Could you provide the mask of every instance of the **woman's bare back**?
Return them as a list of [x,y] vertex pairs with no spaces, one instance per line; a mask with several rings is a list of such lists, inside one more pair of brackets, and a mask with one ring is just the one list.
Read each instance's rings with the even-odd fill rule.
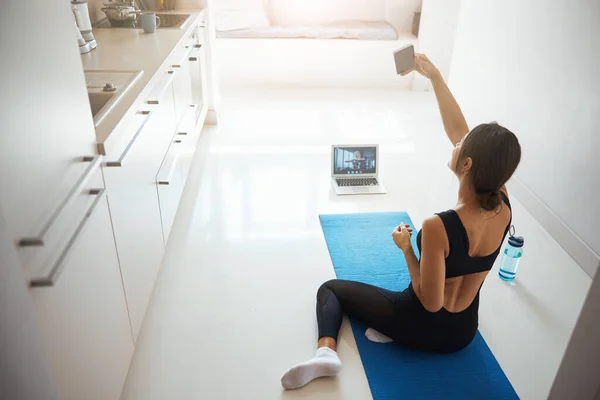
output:
[[[506,229],[510,221],[511,213],[510,208],[503,204],[500,212],[491,211],[483,214],[459,206],[456,211],[467,233],[469,245],[469,256],[473,258],[489,256],[501,246]],[[466,309],[473,301],[489,272],[485,271],[446,279],[444,290],[444,308],[450,312],[460,312]],[[446,258],[449,253],[449,247],[447,243]]]

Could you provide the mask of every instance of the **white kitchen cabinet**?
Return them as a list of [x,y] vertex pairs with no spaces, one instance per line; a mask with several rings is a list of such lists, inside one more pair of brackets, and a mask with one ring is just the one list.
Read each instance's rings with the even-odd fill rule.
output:
[[[93,156],[96,152],[96,138],[79,53],[73,38],[73,15],[68,5],[60,7],[41,1],[34,1],[25,5],[19,2],[3,8],[0,29],[0,69],[3,73],[0,107],[2,114],[0,121],[0,199],[9,232],[16,243],[25,238],[28,244],[39,247],[43,244],[45,231],[52,222],[54,214],[61,209],[71,189],[89,166],[79,161],[85,156]],[[37,16],[46,16],[27,29],[21,30],[23,15],[34,9]]]
[[201,65],[205,64],[199,28],[195,27],[190,36],[183,41],[170,60],[170,67],[173,72],[173,85],[174,101],[177,129],[157,176],[158,191],[164,240],[166,245],[169,238],[171,229],[179,204],[185,183],[195,151],[199,135],[199,131],[206,115],[205,96],[205,86],[203,82],[207,77]]
[[192,103],[192,84],[191,80],[189,55],[195,49],[191,43],[181,47],[179,52],[176,53],[174,62],[171,64],[171,68],[174,72],[173,83],[175,98],[176,121],[178,125]]
[[158,194],[160,206],[163,233],[165,244],[167,243],[179,204],[182,195],[184,183],[182,159],[182,150],[184,145],[181,139],[175,136],[171,144],[159,171],[157,175]]
[[[39,362],[34,348],[24,349],[29,335],[15,337],[12,329],[5,329],[6,319],[0,320],[0,343],[19,343],[14,352],[0,354],[0,399],[27,398],[26,390],[4,397],[5,391],[20,387],[19,381],[29,380],[31,387],[42,387],[51,375],[63,400],[118,400],[133,352],[133,342],[106,196],[96,151],[96,135],[78,47],[74,33],[73,14],[68,2],[33,1],[4,3],[0,28],[0,69],[4,75],[0,97],[0,205],[11,245],[17,247],[21,280],[14,283],[14,293],[21,289],[30,295],[28,300],[14,296],[2,304],[2,312],[24,320],[24,326],[38,328],[50,367],[46,376],[40,377],[31,365]],[[39,323],[33,324],[28,309],[34,311]],[[40,399],[54,399],[52,391],[48,390]],[[24,15],[32,25],[22,30]],[[26,288],[26,282],[37,286]]]
[[47,352],[63,399],[71,400],[118,400],[127,374],[134,347],[110,218],[101,172],[98,167],[77,200],[60,218],[67,219],[72,223],[65,223],[65,242],[49,254],[47,268],[32,272],[31,281],[38,286],[31,287],[30,292],[35,304],[45,340]]
[[[181,151],[181,163],[183,174],[184,184],[187,179],[200,134],[206,118],[207,109],[206,68],[206,61],[204,49],[202,43],[202,27],[197,27],[193,35],[193,45],[187,60],[189,74],[191,93],[190,103],[179,124],[177,132],[181,139],[183,144]],[[179,93],[175,92],[176,98]]]
[[[207,82],[207,65],[205,47],[202,43],[196,43],[193,50],[190,53],[189,62],[190,60],[190,70],[192,94],[192,102],[195,106],[194,128],[199,133],[204,123],[208,108],[208,94],[206,82]],[[202,28],[198,28],[198,32],[202,32]]]
[[195,113],[196,109],[195,105],[191,105],[181,121],[177,130],[176,138],[182,142],[179,145],[179,163],[182,174],[183,184],[185,185],[189,172],[195,151],[199,135],[199,131],[195,128]]
[[204,119],[200,120],[201,115],[205,119],[208,104],[207,78],[207,62],[203,34],[205,29],[201,27],[196,27],[194,34],[194,41],[193,48],[189,56],[192,96],[192,104],[196,105],[194,126],[203,125]]
[[108,191],[108,198],[118,252],[134,338],[137,339],[155,283],[164,252],[164,240],[156,177],[172,140],[175,129],[175,118],[172,79],[172,74],[166,72],[150,94],[147,107],[149,112],[144,123],[136,119],[128,129],[135,133],[125,136],[127,142],[112,154],[107,154],[106,159],[105,178]]

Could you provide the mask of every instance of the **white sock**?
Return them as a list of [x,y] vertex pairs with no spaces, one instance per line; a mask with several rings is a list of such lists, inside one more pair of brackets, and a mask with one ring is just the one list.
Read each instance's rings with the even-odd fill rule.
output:
[[335,376],[340,372],[342,365],[337,353],[333,350],[327,347],[322,347],[317,350],[315,357],[303,363],[297,365],[288,370],[281,379],[282,386],[286,389],[295,389],[303,386],[315,379],[320,377]]
[[392,339],[381,333],[372,328],[368,328],[365,333],[365,335],[370,341],[378,343],[388,343],[393,342],[393,339]]

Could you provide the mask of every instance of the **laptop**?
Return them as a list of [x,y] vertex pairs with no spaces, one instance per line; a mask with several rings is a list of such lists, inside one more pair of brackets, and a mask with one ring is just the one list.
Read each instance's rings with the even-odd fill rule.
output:
[[370,194],[383,194],[387,192],[382,184],[378,179],[378,145],[334,145],[332,148],[332,179],[336,194],[341,195]]

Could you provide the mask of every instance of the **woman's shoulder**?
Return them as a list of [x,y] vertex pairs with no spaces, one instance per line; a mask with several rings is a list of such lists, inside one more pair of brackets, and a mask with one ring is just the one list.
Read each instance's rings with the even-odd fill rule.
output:
[[446,258],[449,253],[449,240],[447,231],[448,227],[442,216],[439,213],[424,219],[420,235],[426,237],[425,243],[427,243],[427,248],[436,251],[435,248],[439,249],[439,251],[444,253],[444,258]]
[[460,217],[455,209],[450,209],[436,213],[432,216],[426,219],[430,221],[429,223],[433,225],[437,222],[438,226],[444,227],[446,231],[447,230],[453,230],[456,226],[456,225],[460,223]]
[[442,233],[445,235],[446,231],[446,225],[444,221],[444,215],[449,212],[447,211],[438,213],[426,218],[423,222],[422,227],[422,231],[425,231],[434,235]]

